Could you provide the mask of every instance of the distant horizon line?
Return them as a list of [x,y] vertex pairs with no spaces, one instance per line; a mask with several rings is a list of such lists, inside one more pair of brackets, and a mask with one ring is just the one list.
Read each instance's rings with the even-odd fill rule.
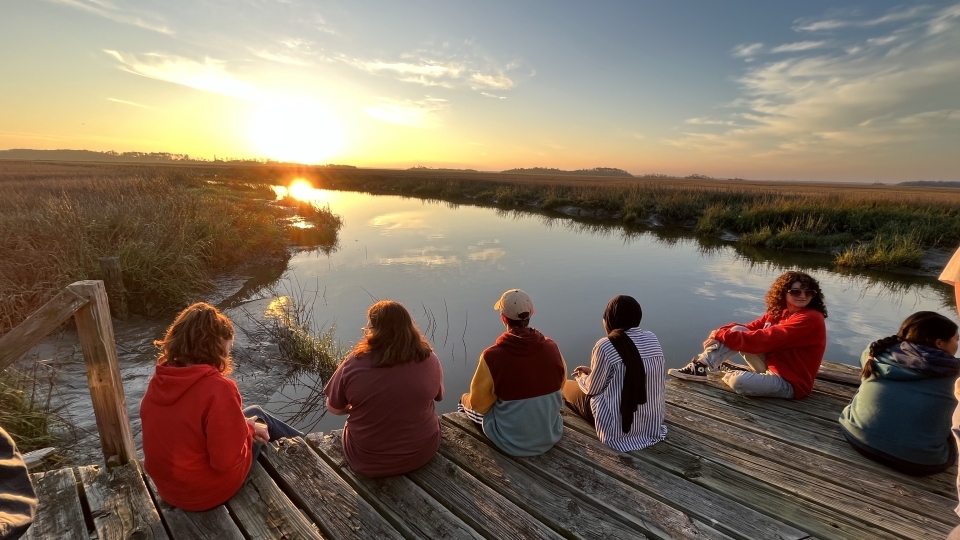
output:
[[960,188],[960,180],[909,180],[894,182],[843,180],[779,179],[756,179],[737,177],[715,177],[698,173],[693,173],[685,176],[659,173],[634,174],[622,169],[611,167],[596,167],[589,169],[566,170],[553,167],[518,167],[501,170],[482,170],[470,168],[434,167],[419,165],[408,167],[384,167],[329,163],[325,164],[275,160],[268,158],[218,158],[192,157],[188,154],[168,152],[149,152],[133,151],[123,152],[80,149],[49,149],[9,148],[0,150],[0,161],[19,161],[98,162],[93,159],[72,159],[66,156],[41,159],[34,157],[4,157],[17,152],[40,154],[73,153],[84,155],[95,155],[114,158],[103,163],[138,163],[149,162],[153,164],[208,164],[267,165],[409,171],[421,170],[425,171],[497,174],[543,175],[558,174],[569,176],[600,176],[612,178],[703,180],[781,182],[801,182],[849,184],[900,185],[947,185]]

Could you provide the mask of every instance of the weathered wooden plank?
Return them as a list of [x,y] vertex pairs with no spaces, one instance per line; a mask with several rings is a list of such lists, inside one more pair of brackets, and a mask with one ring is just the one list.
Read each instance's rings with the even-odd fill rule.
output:
[[861,384],[860,369],[861,368],[845,364],[827,361],[823,361],[817,375],[817,379],[825,380],[857,387]]
[[75,476],[72,469],[60,469],[58,470],[32,474],[31,477],[39,502],[34,522],[23,536],[22,540],[40,540],[53,538],[67,540],[88,540],[87,528],[84,518]]
[[211,510],[202,512],[191,512],[172,506],[160,497],[152,480],[148,476],[144,475],[148,487],[170,535],[176,540],[244,540],[244,536],[231,518],[225,506],[221,505]]
[[248,479],[234,496],[225,504],[244,531],[245,537],[254,540],[322,539],[320,533],[280,489],[259,463],[255,463]]
[[401,535],[386,520],[311,449],[302,437],[285,439],[276,444],[266,445],[261,455],[266,459],[266,466],[279,485],[309,516],[320,528],[323,536],[332,539],[356,538],[401,539]]
[[845,404],[850,402],[860,386],[852,386],[848,384],[839,383],[825,380],[818,379],[814,381],[813,393],[820,393],[838,400]]
[[79,296],[89,299],[88,303],[76,311],[74,315],[86,367],[87,379],[106,465],[123,464],[137,459],[119,368],[113,327],[104,287],[102,281],[79,281],[70,285],[67,289]]
[[[886,467],[863,457],[853,449],[839,433],[839,424],[835,424],[833,432],[799,430],[783,419],[763,417],[741,408],[732,408],[703,394],[706,390],[683,391],[688,385],[679,386],[677,391],[673,391],[672,384],[666,393],[667,404],[698,412],[704,415],[813,452],[828,458],[845,462],[856,467],[896,478],[898,482],[945,496],[951,496],[955,491],[955,479],[943,474],[926,477],[913,477],[901,474]],[[791,401],[760,398],[742,398],[740,399],[780,405]]]
[[776,442],[730,425],[722,425],[696,413],[667,406],[667,416],[673,443],[689,451],[714,460],[784,490],[788,490],[811,501],[844,513],[856,519],[868,521],[893,533],[914,537],[920,532],[941,530],[946,535],[953,527],[952,501],[943,498],[918,504],[908,496],[895,498],[892,505],[876,503],[890,490],[886,485],[872,483],[866,474],[851,467],[839,467],[844,476],[831,478],[819,472],[820,462],[829,466],[830,459],[806,460],[814,466],[807,468],[797,464],[804,461],[801,450],[795,451],[793,463],[789,466],[771,456],[779,450]]
[[506,538],[538,539],[560,540],[562,537],[492,489],[444,457],[438,454],[424,466],[407,474],[407,476],[476,531],[491,540]]
[[137,461],[132,461],[124,465],[107,469],[98,465],[79,467],[78,472],[99,540],[109,540],[132,539],[140,540],[155,539],[159,540],[168,538],[167,534],[141,475]]
[[483,537],[434,499],[405,475],[374,479],[364,477],[352,471],[347,464],[342,449],[342,431],[338,430],[327,434],[308,434],[306,438],[323,458],[335,468],[341,475],[350,484],[400,531],[407,537],[430,539],[435,538],[482,539]]
[[440,451],[446,457],[481,480],[539,520],[563,535],[578,538],[614,538],[633,539],[646,538],[641,529],[620,521],[577,494],[550,483],[543,482],[515,463],[506,455],[478,442],[461,430],[446,429],[443,434]]
[[[681,475],[675,475],[655,465],[627,454],[616,452],[598,443],[593,427],[574,414],[563,410],[565,429],[563,437],[555,448],[596,466],[608,474],[705,522],[733,537],[747,539],[763,539],[770,538],[793,539],[807,538],[808,534],[781,521],[744,505],[722,494],[715,493]],[[649,448],[640,452],[648,452]]]
[[[666,382],[667,391],[671,396],[680,399],[687,398],[699,394],[702,398],[711,402],[716,407],[725,407],[738,413],[741,411],[787,424],[798,430],[803,430],[832,437],[842,441],[843,437],[839,430],[836,417],[829,419],[788,408],[778,407],[774,399],[763,399],[743,397],[733,392],[726,392],[709,385],[699,384],[684,384],[682,380],[672,378]],[[749,416],[744,416],[744,420],[748,421]]]
[[70,290],[64,289],[11,330],[0,338],[0,373],[4,370],[63,323],[72,317],[75,312],[87,303],[89,299]]
[[22,458],[25,464],[28,468],[33,468],[40,465],[47,457],[56,453],[56,448],[49,447],[27,452],[22,454]]
[[[564,488],[590,498],[594,505],[607,508],[609,513],[624,521],[634,524],[650,537],[663,540],[682,539],[726,539],[731,538],[702,522],[608,475],[601,469],[596,468],[564,452],[552,451],[538,456],[523,458],[514,458],[515,462]],[[477,439],[482,444],[492,444],[470,425],[472,421],[461,413],[444,414],[444,422],[461,430]]]

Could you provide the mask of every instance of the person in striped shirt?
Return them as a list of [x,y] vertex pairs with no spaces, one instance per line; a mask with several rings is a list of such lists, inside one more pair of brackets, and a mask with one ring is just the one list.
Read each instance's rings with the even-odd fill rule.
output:
[[595,426],[600,441],[613,449],[623,452],[645,448],[663,440],[667,434],[667,428],[664,424],[665,410],[664,356],[658,340],[654,334],[639,327],[642,316],[642,309],[638,302],[630,296],[621,295],[613,298],[608,304],[603,316],[603,326],[608,335],[596,342],[591,355],[591,367],[579,366],[573,372],[574,379],[566,381],[562,395],[567,406]]

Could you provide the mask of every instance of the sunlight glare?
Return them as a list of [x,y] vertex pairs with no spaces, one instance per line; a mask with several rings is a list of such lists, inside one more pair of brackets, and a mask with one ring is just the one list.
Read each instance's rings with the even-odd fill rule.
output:
[[303,201],[311,201],[314,197],[314,190],[311,184],[305,180],[301,179],[297,179],[292,183],[288,189],[289,195],[298,200]]
[[317,164],[335,155],[340,149],[343,139],[342,127],[336,117],[323,107],[306,101],[284,100],[276,100],[264,104],[251,117],[249,134],[258,153],[270,159],[308,164]]

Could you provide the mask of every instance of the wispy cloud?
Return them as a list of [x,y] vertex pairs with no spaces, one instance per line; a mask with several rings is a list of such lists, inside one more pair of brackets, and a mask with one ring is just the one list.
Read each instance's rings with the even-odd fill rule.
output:
[[[359,70],[372,74],[392,77],[399,81],[427,86],[435,86],[447,88],[467,87],[482,93],[487,90],[508,90],[514,87],[516,83],[507,73],[512,70],[522,69],[523,65],[518,59],[501,66],[484,55],[474,43],[467,41],[463,46],[470,47],[471,51],[452,50],[450,42],[443,42],[438,49],[421,49],[411,52],[400,54],[398,59],[391,60],[379,59],[366,59],[354,56],[340,55],[337,59]],[[502,97],[486,93],[491,97]]]
[[142,13],[126,8],[118,7],[105,0],[46,0],[50,2],[64,5],[106,18],[119,23],[131,25],[168,35],[174,34],[173,30],[157,15]]
[[793,30],[800,32],[816,32],[831,31],[851,27],[865,28],[916,19],[930,12],[931,6],[921,5],[903,9],[895,9],[882,16],[868,19],[860,19],[853,17],[830,17],[822,19],[799,19],[794,22]]
[[500,99],[506,99],[506,96],[499,96],[485,92],[480,92],[480,94],[486,97]]
[[778,46],[771,49],[771,53],[794,52],[805,51],[824,47],[828,43],[825,41],[802,41]]
[[263,97],[264,93],[253,85],[237,79],[226,71],[224,62],[215,59],[207,58],[200,62],[179,56],[156,53],[149,53],[141,55],[127,54],[112,50],[103,50],[118,62],[118,68],[133,74],[197,89],[244,99],[257,99]]
[[740,44],[733,48],[731,53],[734,57],[743,58],[749,58],[758,54],[762,51],[764,46],[763,43],[753,43],[751,44]]
[[107,100],[113,102],[141,108],[152,109],[154,107],[146,105],[130,101],[109,97],[108,96]]
[[308,66],[313,65],[315,59],[319,57],[319,52],[315,49],[313,41],[297,38],[288,38],[278,41],[276,45],[262,49],[250,49],[255,56],[271,61],[294,66]]
[[422,100],[396,100],[381,98],[380,102],[376,105],[365,108],[365,112],[370,116],[378,120],[395,124],[414,127],[425,127],[431,125],[431,117],[437,112],[447,108],[450,103],[443,99],[428,97]]
[[[935,11],[925,6],[888,13],[880,17],[857,19],[852,17],[828,19],[861,29],[851,35],[838,34],[828,42],[816,41],[787,44],[795,55],[749,66],[738,79],[743,95],[727,105],[737,112],[726,118],[695,117],[685,120],[682,134],[666,143],[709,153],[732,153],[780,159],[792,156],[839,155],[855,150],[882,148],[892,144],[908,144],[960,136],[960,54],[960,26],[953,23],[960,19],[960,4]],[[756,54],[760,47],[744,46],[733,51]],[[872,29],[878,35],[864,36],[863,29]]]

